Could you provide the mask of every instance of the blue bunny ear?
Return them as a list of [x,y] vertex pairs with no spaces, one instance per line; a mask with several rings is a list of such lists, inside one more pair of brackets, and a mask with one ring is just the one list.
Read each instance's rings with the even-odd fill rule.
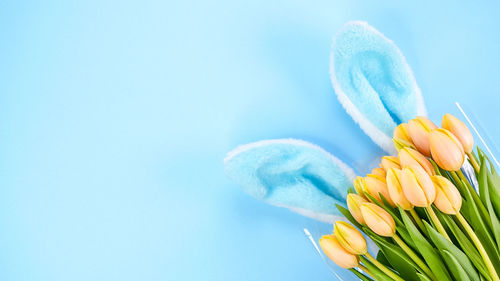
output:
[[321,148],[305,141],[290,139],[278,139],[261,141],[241,146],[230,152],[224,160],[226,174],[242,187],[244,191],[256,198],[276,206],[285,207],[300,214],[326,222],[332,222],[341,218],[341,216],[334,204],[344,205],[348,187],[350,186],[355,175],[353,170],[345,164]]
[[364,22],[357,21],[346,23],[336,36],[332,47],[330,71],[332,83],[339,100],[346,110],[368,136],[383,149],[391,154],[395,152],[392,140],[392,134],[395,127],[400,124],[418,116],[426,116],[426,111],[422,95],[411,70],[401,52],[396,45],[373,27]]

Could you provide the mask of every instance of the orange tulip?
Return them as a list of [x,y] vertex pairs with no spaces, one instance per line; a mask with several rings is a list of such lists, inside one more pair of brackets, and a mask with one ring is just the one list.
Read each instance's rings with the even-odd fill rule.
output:
[[385,180],[385,178],[372,174],[368,174],[364,179],[364,184],[363,188],[364,192],[368,193],[378,201],[382,203],[383,203],[380,194],[387,200],[390,205],[394,207],[395,206],[389,194]]
[[385,156],[383,157],[382,158],[381,165],[383,169],[387,172],[390,168],[395,168],[400,169],[400,161],[397,157],[393,156]]
[[428,157],[430,156],[430,151],[429,132],[437,127],[433,122],[428,119],[420,116],[414,119],[413,119],[408,122],[409,128],[409,132],[413,143],[419,152],[423,154]]
[[406,210],[412,210],[413,206],[406,198],[403,191],[401,184],[401,170],[392,168],[387,172],[387,176],[386,180],[389,193],[392,200],[395,204]]
[[403,168],[401,175],[401,183],[405,197],[412,205],[420,207],[426,207],[430,205],[434,202],[436,195],[436,191],[433,183],[429,175],[425,171],[424,169],[419,166],[411,166]]
[[338,241],[334,234],[329,235],[325,235],[320,238],[319,242],[320,246],[325,254],[329,258],[338,265],[343,268],[347,269],[357,267],[359,263],[359,257],[350,253],[344,249]]
[[435,175],[434,167],[426,157],[416,150],[409,148],[404,148],[399,151],[398,155],[400,163],[401,163],[401,167],[405,167],[414,165],[421,166],[430,176]]
[[412,140],[409,131],[409,125],[405,123],[402,123],[396,127],[393,133],[393,138],[396,139],[400,139],[405,141],[409,143],[412,143]]
[[466,125],[460,120],[454,116],[450,114],[445,114],[443,117],[441,127],[451,132],[459,141],[462,145],[465,152],[470,154],[472,151],[474,142],[472,134]]
[[362,255],[366,254],[367,250],[367,244],[365,239],[363,235],[355,228],[351,225],[345,222],[337,221],[334,226],[334,233],[338,241],[345,250],[352,254],[357,255]]
[[462,198],[460,193],[454,184],[446,178],[438,175],[432,177],[432,180],[436,188],[436,196],[434,204],[440,211],[446,214],[452,215],[456,215],[460,210],[462,203]]
[[372,174],[382,177],[386,177],[386,171],[382,168],[376,167],[378,168],[374,168],[371,173]]
[[450,131],[443,129],[433,129],[430,134],[430,144],[432,157],[438,166],[445,170],[450,171],[456,171],[460,169],[463,164],[465,159],[464,150],[460,142]]
[[386,237],[392,237],[395,233],[395,224],[394,220],[389,213],[382,208],[372,203],[363,203],[361,206],[361,210],[362,214],[367,226],[378,235]]
[[365,223],[361,211],[361,204],[367,202],[368,202],[365,198],[360,196],[356,194],[351,193],[347,195],[347,205],[349,210],[351,214],[354,218],[359,224],[364,225]]

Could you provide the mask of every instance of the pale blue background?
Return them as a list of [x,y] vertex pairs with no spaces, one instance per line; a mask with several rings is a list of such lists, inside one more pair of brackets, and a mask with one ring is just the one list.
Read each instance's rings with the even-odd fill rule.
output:
[[222,159],[227,151],[239,144],[267,138],[295,137],[318,143],[363,173],[381,153],[348,117],[335,98],[328,76],[329,51],[332,37],[345,21],[356,19],[366,20],[396,42],[406,56],[426,99],[430,114],[437,122],[444,111],[454,110],[453,101],[460,100],[474,110],[494,140],[500,138],[497,124],[500,53],[498,4],[432,1],[427,3],[403,4],[399,1],[278,1],[23,1],[2,0],[0,8],[0,280],[334,280],[302,234],[301,228],[312,223],[288,211],[265,205],[245,195],[222,175]]

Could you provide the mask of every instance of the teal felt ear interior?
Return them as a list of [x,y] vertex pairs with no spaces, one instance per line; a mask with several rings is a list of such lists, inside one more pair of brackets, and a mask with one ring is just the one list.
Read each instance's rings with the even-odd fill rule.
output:
[[244,191],[256,198],[277,206],[285,207],[303,215],[327,222],[332,222],[340,218],[340,214],[334,204],[339,204],[344,206],[348,188],[351,184],[355,175],[352,169],[338,159],[319,147],[305,141],[290,139],[278,139],[276,140],[266,140],[241,146],[230,152],[224,160],[226,174],[234,181],[241,186]]
[[392,132],[397,125],[419,116],[426,116],[426,111],[422,96],[411,70],[401,52],[395,44],[381,33],[366,23],[357,21],[345,24],[335,37],[332,49],[330,71],[332,83],[336,94],[345,109],[371,139],[383,149],[390,154],[395,153],[392,141]]

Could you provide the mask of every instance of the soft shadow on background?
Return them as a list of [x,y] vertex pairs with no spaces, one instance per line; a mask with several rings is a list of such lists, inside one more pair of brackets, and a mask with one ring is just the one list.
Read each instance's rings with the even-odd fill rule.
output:
[[266,205],[244,194],[223,175],[222,160],[226,152],[238,145],[263,139],[293,137],[315,142],[350,164],[360,173],[367,171],[382,153],[359,129],[338,103],[329,81],[328,68],[331,39],[345,21],[365,20],[395,41],[405,55],[423,92],[430,115],[437,123],[443,112],[457,113],[453,105],[456,100],[468,105],[496,142],[500,137],[497,123],[500,53],[498,4],[472,3],[459,5],[452,1],[410,3],[359,1],[145,1],[1,1],[0,6],[0,224],[0,280],[334,280],[303,235],[302,227],[313,222],[285,210]]

